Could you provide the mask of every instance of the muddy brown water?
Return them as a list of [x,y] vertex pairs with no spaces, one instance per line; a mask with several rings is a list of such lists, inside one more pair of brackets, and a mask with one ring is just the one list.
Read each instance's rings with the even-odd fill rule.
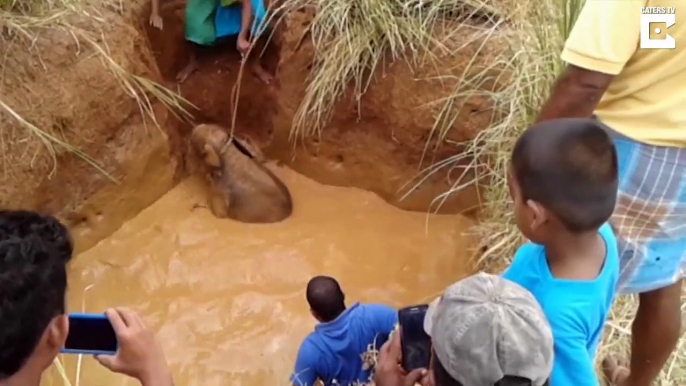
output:
[[[299,344],[315,325],[304,297],[305,284],[315,274],[329,274],[340,280],[349,305],[356,301],[385,303],[397,307],[430,299],[467,272],[468,250],[472,244],[462,233],[472,224],[469,219],[454,215],[431,216],[399,210],[372,193],[356,189],[320,185],[288,169],[270,166],[290,188],[294,201],[294,215],[282,223],[266,225],[250,225],[214,218],[204,206],[204,185],[198,176],[187,179],[108,238],[76,257],[71,266],[68,307],[71,312],[101,312],[111,305],[127,305],[139,311],[157,333],[174,373],[176,385],[286,385]],[[61,358],[73,385],[103,386],[138,385],[135,381],[107,372],[90,358],[83,358],[79,382],[75,383],[76,361],[74,356]],[[53,368],[42,383],[46,386],[66,385]]]

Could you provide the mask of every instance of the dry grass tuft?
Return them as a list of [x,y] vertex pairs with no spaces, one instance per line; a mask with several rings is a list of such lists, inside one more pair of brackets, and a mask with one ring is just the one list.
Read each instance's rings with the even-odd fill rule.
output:
[[[70,144],[63,132],[72,129],[49,124],[40,114],[41,90],[26,89],[25,98],[17,98],[17,89],[28,88],[25,84],[50,71],[57,54],[51,50],[69,46],[74,58],[98,58],[104,69],[110,73],[124,92],[136,102],[142,113],[158,126],[152,108],[152,98],[159,100],[174,113],[186,118],[190,117],[187,107],[191,105],[177,94],[147,79],[128,72],[112,57],[105,35],[114,18],[124,13],[123,3],[118,0],[0,0],[0,46],[6,54],[2,59],[0,78],[0,123],[6,128],[0,137],[0,146],[3,150],[4,173],[8,173],[7,167],[28,162],[30,169],[47,154],[52,166],[48,176],[53,176],[56,171],[58,157],[63,154],[71,154],[85,161],[113,182],[117,180],[103,169],[94,158]],[[17,159],[9,159],[7,150],[18,145],[26,148],[27,156],[22,156]],[[89,95],[79,95],[75,98],[89,99]],[[69,57],[62,52],[57,59]],[[79,127],[76,131],[88,129]],[[71,39],[71,43],[63,41]]]
[[[312,41],[314,48],[314,63],[309,77],[305,95],[294,118],[290,139],[301,138],[320,133],[330,119],[335,103],[350,92],[358,103],[370,84],[374,71],[380,64],[399,59],[415,65],[434,58],[434,53],[447,50],[442,41],[435,38],[434,29],[445,23],[458,26],[457,20],[463,20],[466,24],[471,19],[480,19],[479,23],[497,25],[503,8],[497,8],[481,0],[439,0],[430,2],[419,0],[402,0],[398,1],[372,0],[361,2],[352,2],[345,0],[283,0],[273,13],[277,25],[291,12],[313,9],[316,13],[307,31],[307,35]],[[451,35],[458,34],[459,30],[454,30]]]

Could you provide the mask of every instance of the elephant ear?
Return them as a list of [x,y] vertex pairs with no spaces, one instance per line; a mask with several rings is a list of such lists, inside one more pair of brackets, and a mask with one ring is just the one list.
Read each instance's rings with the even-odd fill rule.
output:
[[220,167],[221,165],[221,160],[219,155],[214,148],[212,148],[209,144],[205,144],[204,149],[204,162],[209,165],[213,167]]
[[260,149],[253,141],[250,137],[244,136],[246,137],[234,138],[236,147],[243,153],[247,153],[246,155],[252,158],[259,163],[263,163],[266,162],[266,158]]

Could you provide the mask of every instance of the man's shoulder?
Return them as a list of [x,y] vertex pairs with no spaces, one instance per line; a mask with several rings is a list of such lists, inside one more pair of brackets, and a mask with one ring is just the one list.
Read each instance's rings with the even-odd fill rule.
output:
[[309,347],[315,345],[315,341],[322,339],[319,335],[319,334],[316,330],[311,332],[302,340],[301,347]]
[[381,312],[386,313],[391,312],[395,312],[395,311],[392,307],[382,304],[372,303],[368,303],[364,304],[360,303],[357,307],[361,310],[375,312]]
[[357,317],[368,319],[388,318],[396,313],[396,310],[388,306],[381,304],[376,304],[372,303],[370,304],[358,304],[353,314]]
[[386,322],[392,319],[397,318],[397,311],[393,308],[386,305],[380,304],[376,304],[372,303],[370,304],[358,304],[354,313],[353,316],[355,318],[366,321],[375,321]]

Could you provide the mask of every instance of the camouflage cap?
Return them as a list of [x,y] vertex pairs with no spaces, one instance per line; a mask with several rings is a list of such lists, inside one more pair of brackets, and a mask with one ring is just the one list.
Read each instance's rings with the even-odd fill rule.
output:
[[432,302],[425,317],[424,328],[431,337],[435,354],[448,373],[461,384],[471,386],[492,386],[507,376],[529,379],[532,386],[542,386],[549,379],[553,363],[553,341],[552,332],[540,306],[531,293],[515,283],[494,275],[480,273],[462,280],[448,287],[441,297]]

